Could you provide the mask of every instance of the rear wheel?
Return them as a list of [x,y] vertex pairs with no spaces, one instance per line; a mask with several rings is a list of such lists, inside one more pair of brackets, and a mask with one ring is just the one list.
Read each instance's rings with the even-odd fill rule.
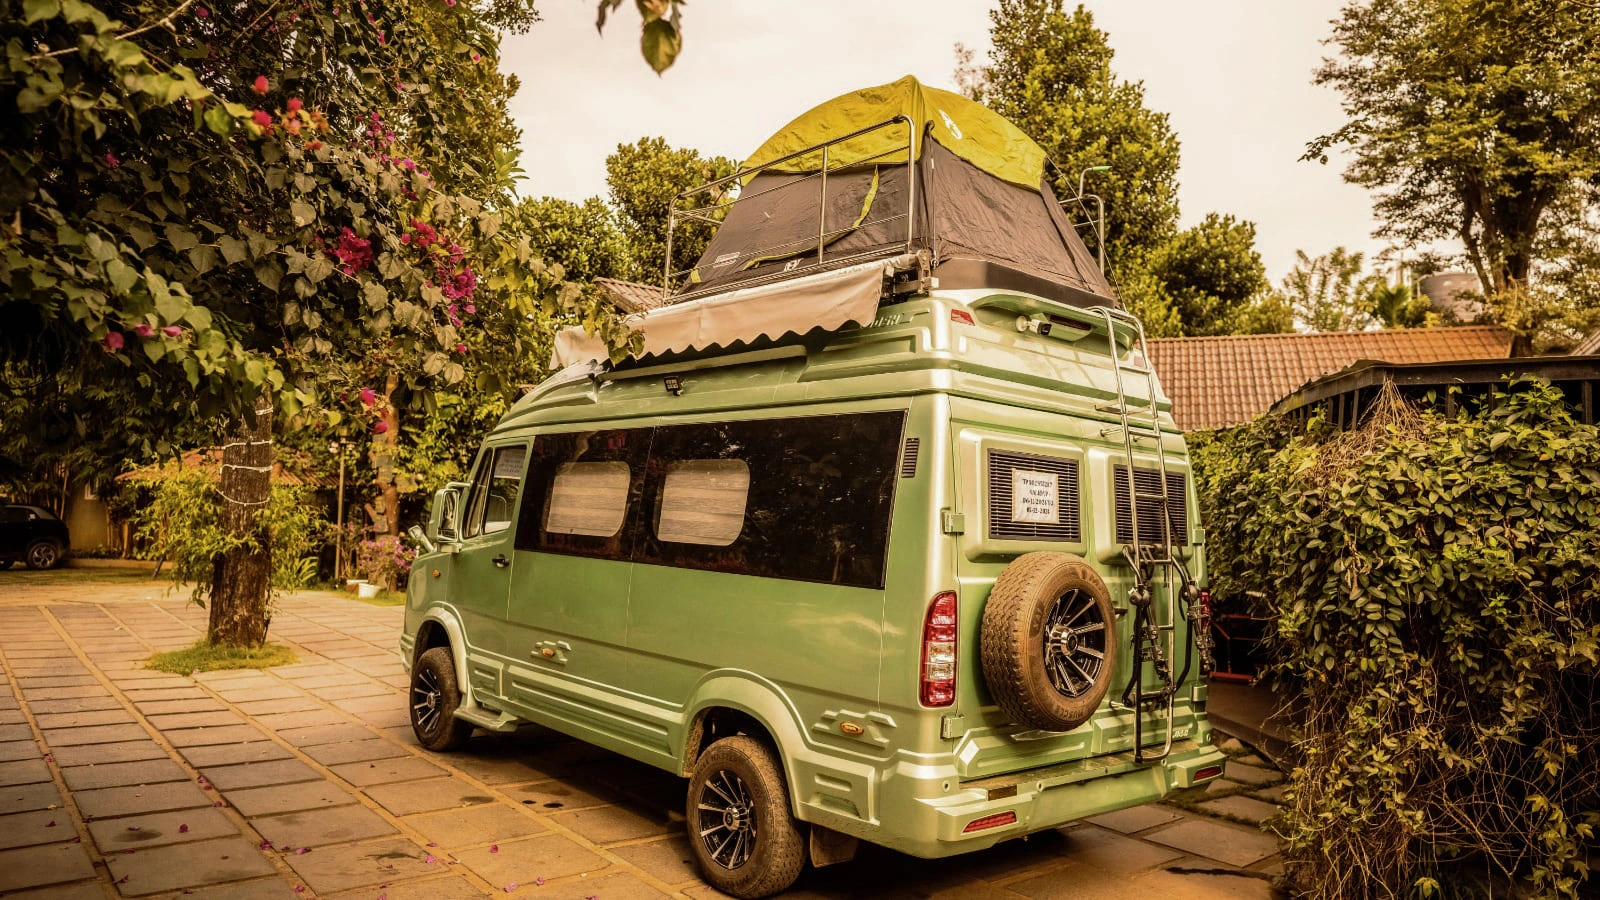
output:
[[690,781],[686,815],[690,841],[704,878],[720,891],[746,900],[768,896],[788,888],[802,872],[806,846],[790,810],[788,793],[779,760],[774,752],[755,738],[741,735],[717,740],[699,756]]
[[414,733],[421,745],[427,749],[440,752],[456,749],[463,745],[471,734],[473,727],[470,723],[454,718],[461,699],[452,657],[448,647],[435,647],[421,654],[413,668],[409,696],[410,718]]
[[29,568],[37,570],[44,570],[54,568],[62,560],[62,554],[60,546],[52,540],[40,540],[29,546],[26,553],[26,563]]

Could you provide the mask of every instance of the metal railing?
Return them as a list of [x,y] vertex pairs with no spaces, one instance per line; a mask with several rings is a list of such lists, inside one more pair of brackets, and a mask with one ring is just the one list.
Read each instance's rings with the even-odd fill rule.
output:
[[[675,272],[672,267],[675,234],[681,219],[720,225],[735,204],[752,200],[774,192],[799,189],[805,183],[815,179],[818,183],[819,207],[814,260],[808,265],[795,265],[802,251],[813,243],[811,239],[787,241],[757,249],[748,256],[752,259],[795,257],[782,274],[808,270],[830,262],[836,264],[886,255],[912,252],[915,238],[915,212],[917,199],[916,156],[916,125],[908,116],[900,115],[815,145],[811,145],[760,165],[747,167],[678,194],[669,206],[662,288],[666,294],[673,295],[675,283],[700,267],[696,265]],[[864,218],[842,228],[828,229],[828,173],[871,164],[904,152],[906,156],[908,195],[904,212],[868,221]],[[866,226],[901,220],[906,222],[904,245],[829,258],[825,250],[835,239]],[[906,128],[906,143],[878,153],[837,161],[833,152],[837,146],[895,126]],[[786,183],[748,194],[739,189],[760,174],[813,154],[821,154],[818,168]],[[680,208],[681,203],[709,192],[714,197],[708,205]],[[766,280],[755,276],[724,286],[704,289],[706,293],[728,289],[739,283]],[[690,290],[679,297],[693,296],[701,291]]]

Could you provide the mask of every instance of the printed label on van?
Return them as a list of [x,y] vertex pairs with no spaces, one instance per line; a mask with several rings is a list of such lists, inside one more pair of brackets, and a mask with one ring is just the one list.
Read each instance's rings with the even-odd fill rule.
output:
[[1058,474],[1054,473],[1012,469],[1012,506],[1011,521],[1021,523],[1059,524],[1059,497]]

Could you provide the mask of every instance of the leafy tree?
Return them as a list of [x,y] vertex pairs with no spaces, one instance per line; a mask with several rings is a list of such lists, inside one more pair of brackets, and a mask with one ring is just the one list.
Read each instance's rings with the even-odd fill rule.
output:
[[1255,224],[1212,212],[1195,226],[1181,231],[1152,255],[1150,269],[1162,286],[1182,322],[1183,334],[1200,336],[1237,333],[1246,310],[1269,290],[1264,265],[1255,247]]
[[616,212],[599,197],[592,197],[578,203],[552,197],[519,201],[512,214],[516,226],[527,235],[532,249],[547,263],[562,265],[566,279],[585,283],[599,277],[626,278],[636,275],[641,267],[631,253],[629,243],[622,233]]
[[1364,303],[1359,284],[1363,269],[1364,254],[1337,247],[1330,253],[1313,258],[1302,251],[1297,251],[1297,263],[1283,281],[1282,291],[1298,323],[1308,330],[1322,332],[1363,330],[1371,324],[1371,317]]
[[1323,65],[1316,80],[1342,92],[1348,124],[1310,143],[1306,157],[1325,160],[1331,148],[1353,146],[1354,158],[1345,178],[1379,192],[1375,208],[1383,223],[1380,233],[1414,246],[1457,238],[1504,322],[1519,332],[1518,351],[1531,350],[1532,339],[1574,307],[1600,307],[1593,294],[1569,293],[1552,303],[1538,296],[1541,263],[1560,271],[1585,258],[1551,234],[1562,206],[1596,209],[1594,191],[1600,183],[1600,55],[1600,19],[1593,4],[1563,0],[1383,0],[1348,4],[1334,24],[1333,40],[1344,52]]
[[1421,327],[1430,324],[1430,305],[1427,298],[1404,284],[1390,285],[1383,277],[1369,276],[1363,284],[1363,304],[1371,315],[1385,328]]
[[[736,161],[720,156],[704,156],[695,149],[673,147],[660,137],[647,137],[633,143],[620,145],[606,160],[609,198],[618,215],[631,260],[627,279],[659,284],[666,255],[666,238],[670,207],[679,193],[733,173],[739,167]],[[680,219],[673,233],[671,272],[682,272],[694,266],[715,232],[714,223]],[[679,208],[708,207],[718,198],[709,191],[686,198]]]
[[[387,413],[402,388],[413,403],[468,378],[467,365],[521,355],[526,328],[548,330],[561,315],[588,322],[613,344],[627,343],[626,330],[534,258],[527,239],[501,229],[504,159],[485,163],[486,144],[514,135],[503,104],[513,85],[495,71],[495,28],[525,26],[533,11],[527,4],[337,3],[214,10],[188,0],[156,19],[137,4],[77,0],[13,0],[0,28],[11,54],[0,97],[16,114],[0,117],[0,161],[14,176],[0,183],[0,363],[97,385],[120,379],[147,399],[142,407],[237,423],[225,445],[220,522],[231,539],[212,572],[210,638],[233,645],[262,642],[272,545],[256,512],[266,504],[274,435],[301,429],[394,431]],[[495,365],[484,365],[477,378],[494,381]]]

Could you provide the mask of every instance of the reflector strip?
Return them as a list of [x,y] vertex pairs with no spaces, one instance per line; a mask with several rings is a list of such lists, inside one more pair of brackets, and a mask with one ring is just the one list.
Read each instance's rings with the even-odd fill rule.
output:
[[1197,771],[1194,776],[1194,781],[1208,780],[1220,776],[1223,772],[1223,767],[1219,765],[1205,767]]
[[979,818],[969,822],[963,830],[963,833],[968,833],[1013,824],[1018,820],[1014,811],[1008,811]]

